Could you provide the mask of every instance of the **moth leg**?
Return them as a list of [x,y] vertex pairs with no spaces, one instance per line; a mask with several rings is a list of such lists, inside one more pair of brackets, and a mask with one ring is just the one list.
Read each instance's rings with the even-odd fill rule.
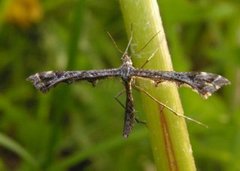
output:
[[147,122],[145,121],[140,120],[136,117],[135,119],[136,123],[140,124],[147,125]]
[[123,103],[119,100],[119,98],[125,91],[126,90],[121,90],[114,98],[120,105],[121,107],[125,109],[125,107]]
[[[124,110],[126,108],[124,104],[119,100],[119,98],[125,91],[126,90],[122,90],[114,97],[115,99]],[[137,117],[135,117],[135,122],[139,124],[143,124],[146,125],[146,121],[143,121],[141,120]],[[137,113],[136,110],[135,112]]]
[[[161,102],[154,97],[152,95],[142,88],[136,85],[134,85],[134,88],[140,91],[141,92],[142,92],[158,104],[172,112],[173,114],[179,117],[182,117],[188,120],[196,123],[207,128],[208,126],[204,124],[201,122],[189,117],[178,113],[171,108],[165,104]],[[161,110],[163,110],[162,108]]]

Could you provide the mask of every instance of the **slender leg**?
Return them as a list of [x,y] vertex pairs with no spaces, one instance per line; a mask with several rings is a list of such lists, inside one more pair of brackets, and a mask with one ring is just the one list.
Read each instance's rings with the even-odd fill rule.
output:
[[114,98],[120,105],[121,107],[122,105],[122,108],[126,109],[125,108],[125,107],[123,103],[118,99],[125,91],[126,90],[121,90]]
[[[123,106],[121,107],[125,109],[126,107],[124,105],[118,98],[119,97],[126,91],[124,90],[121,91],[114,97],[116,101],[121,105],[119,106]],[[146,125],[146,122],[141,120],[136,117],[135,118],[136,123],[142,124]]]
[[178,113],[171,108],[165,104],[161,102],[154,97],[149,93],[142,88],[136,85],[134,85],[134,89],[135,88],[140,91],[142,92],[153,100],[157,103],[161,105],[163,107],[167,109],[173,113],[175,115],[179,117],[182,117],[193,122],[194,122],[207,128],[208,126],[199,121],[198,121],[194,119]]
[[135,119],[136,123],[141,124],[147,125],[148,124],[144,121],[140,120],[139,119],[135,117]]

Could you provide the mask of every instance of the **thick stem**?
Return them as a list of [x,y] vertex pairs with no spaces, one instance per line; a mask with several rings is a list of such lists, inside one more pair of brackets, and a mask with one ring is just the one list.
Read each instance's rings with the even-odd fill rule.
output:
[[[143,104],[147,118],[147,123],[151,140],[153,152],[157,169],[163,171],[192,171],[196,170],[186,126],[184,119],[176,116],[168,110],[165,109],[143,93],[142,98]],[[156,53],[149,63],[146,64],[145,69],[147,68],[163,70],[172,70],[172,65],[160,16],[158,5],[156,0],[150,0],[146,1],[140,0],[120,0],[120,3],[126,28],[129,36],[131,35],[131,27],[133,31],[133,36],[132,51],[134,55],[132,58],[136,68],[142,66],[149,57],[155,52]],[[183,112],[177,88],[174,84],[169,83],[155,87],[150,81],[142,80],[138,80],[139,85],[149,93],[160,101],[168,106],[181,115]],[[158,32],[160,33],[145,47],[143,46]],[[140,52],[137,50],[142,49]]]

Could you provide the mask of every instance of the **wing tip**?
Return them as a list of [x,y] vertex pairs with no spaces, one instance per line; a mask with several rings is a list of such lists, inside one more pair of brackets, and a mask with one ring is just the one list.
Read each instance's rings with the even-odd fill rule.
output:
[[35,73],[37,74],[30,75],[30,76],[26,78],[26,81],[28,81],[32,83],[36,89],[41,91],[42,93],[46,93],[49,89],[46,83],[45,84],[43,78],[42,80],[39,73]]
[[[228,85],[232,83],[226,78],[219,75],[214,75],[216,74],[212,75],[211,75],[210,79],[205,80],[205,82],[202,88],[200,87],[201,88],[197,91],[206,99],[209,97],[215,92],[219,89],[226,85]],[[202,73],[201,74],[205,75],[209,73]],[[209,81],[210,80],[212,81]]]

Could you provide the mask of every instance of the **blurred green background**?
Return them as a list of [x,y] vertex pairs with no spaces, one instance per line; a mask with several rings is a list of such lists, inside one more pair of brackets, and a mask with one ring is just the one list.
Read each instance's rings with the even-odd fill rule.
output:
[[[155,170],[147,129],[144,125],[136,124],[132,133],[127,140],[122,137],[123,116],[124,110],[113,98],[123,89],[120,80],[110,80],[100,81],[95,88],[86,82],[77,83],[70,85],[62,84],[44,95],[39,92],[25,79],[30,75],[37,72],[48,70],[79,70],[118,67],[121,63],[120,59],[121,55],[116,49],[106,33],[110,32],[119,46],[123,49],[127,46],[127,38],[118,1],[73,0],[0,0],[0,7],[0,167],[0,171],[22,171],[45,170],[59,171],[100,170],[143,170],[150,171]],[[198,170],[211,171],[240,171],[240,165],[240,64],[240,0],[198,0],[194,1],[180,0],[159,0],[159,5],[173,63],[174,69],[178,71],[203,71],[217,73],[226,77],[231,81],[231,85],[223,88],[207,100],[202,99],[199,95],[186,88],[180,88],[179,90],[186,115],[198,120],[209,126],[207,129],[194,123],[188,122],[189,133],[192,144],[193,152]],[[141,107],[141,100],[138,92],[133,92],[138,119],[144,120],[145,116]],[[120,98],[124,103],[124,95]]]

